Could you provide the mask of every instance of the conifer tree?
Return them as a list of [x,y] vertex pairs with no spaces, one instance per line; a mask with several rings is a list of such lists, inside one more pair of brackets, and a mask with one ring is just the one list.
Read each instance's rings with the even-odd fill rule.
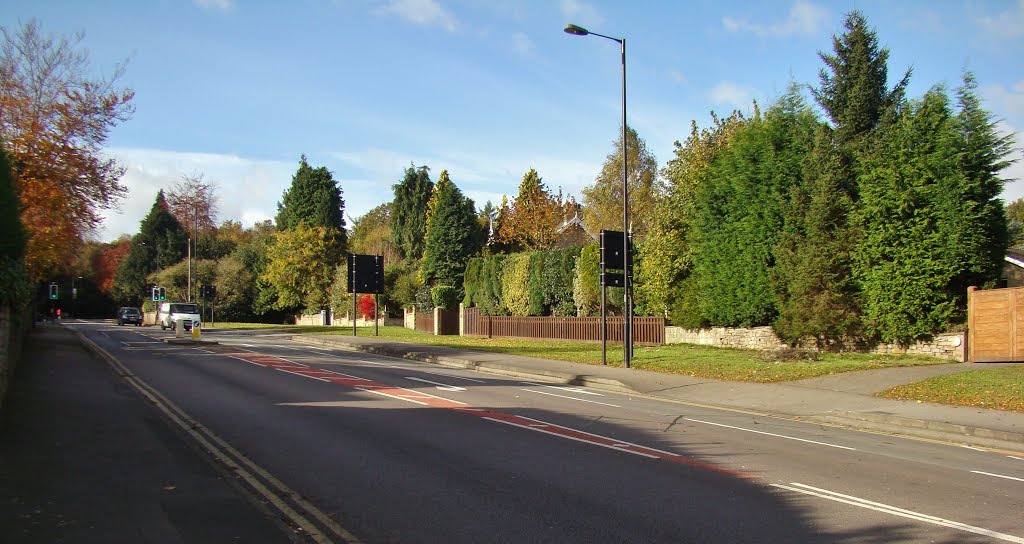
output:
[[[278,213],[276,217],[276,225],[279,230],[293,229],[303,222],[308,227],[320,226],[326,228],[337,246],[343,251],[347,248],[346,222],[344,216],[345,203],[342,197],[342,191],[332,174],[326,167],[312,167],[308,162],[306,156],[302,154],[298,170],[292,178],[291,186],[283,192],[282,201],[278,203]],[[329,263],[333,266],[338,263]]]
[[391,224],[393,241],[401,250],[406,258],[419,259],[423,254],[423,246],[426,229],[426,216],[425,211],[429,200],[432,196],[434,185],[429,176],[429,168],[425,166],[417,168],[413,165],[405,170],[404,176],[401,182],[393,186],[394,197],[391,218]]
[[905,88],[912,72],[908,70],[902,78],[890,91],[887,87],[889,49],[879,47],[876,33],[869,28],[865,16],[859,11],[854,10],[846,16],[844,23],[845,31],[843,35],[833,37],[834,54],[818,53],[826,67],[820,70],[821,88],[811,90],[815,98],[825,111],[834,125],[836,140],[845,145],[873,129],[883,120],[894,118],[897,109],[903,101]]
[[139,232],[133,237],[131,249],[118,271],[113,288],[114,298],[123,303],[136,305],[146,296],[145,289],[148,274],[166,268],[182,260],[186,256],[188,235],[185,229],[170,212],[162,189],[158,194],[150,212],[141,223]]
[[464,273],[469,259],[479,251],[480,240],[476,228],[476,213],[473,201],[465,197],[455,184],[450,181],[446,170],[441,173],[432,198],[427,225],[421,271],[424,282],[429,285],[445,285],[457,288],[460,299],[462,295]]

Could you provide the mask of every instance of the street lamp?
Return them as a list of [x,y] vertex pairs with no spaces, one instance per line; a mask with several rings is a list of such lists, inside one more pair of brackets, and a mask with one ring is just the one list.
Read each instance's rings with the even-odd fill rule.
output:
[[623,206],[623,256],[625,264],[623,284],[624,290],[624,303],[625,315],[623,332],[624,344],[624,366],[629,369],[632,352],[632,311],[631,294],[632,281],[630,277],[631,261],[629,227],[628,175],[627,160],[626,89],[626,43],[624,38],[616,38],[593,32],[573,24],[568,24],[564,30],[568,34],[579,36],[593,35],[614,41],[620,44],[621,48],[622,80],[622,180]]

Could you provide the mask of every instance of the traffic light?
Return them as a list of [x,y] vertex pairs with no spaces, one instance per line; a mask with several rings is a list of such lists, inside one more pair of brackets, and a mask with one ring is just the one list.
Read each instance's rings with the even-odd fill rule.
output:
[[159,288],[155,286],[153,286],[151,292],[151,297],[153,301],[158,301],[159,299]]
[[160,301],[164,301],[166,297],[165,292],[165,288],[163,287],[158,287],[159,295],[159,299]]
[[59,297],[59,289],[57,284],[49,284],[49,298],[52,300],[57,300]]

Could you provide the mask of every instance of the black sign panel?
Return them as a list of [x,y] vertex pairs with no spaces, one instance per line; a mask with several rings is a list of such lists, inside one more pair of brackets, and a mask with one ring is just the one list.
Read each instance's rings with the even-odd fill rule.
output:
[[383,256],[348,254],[348,293],[383,294],[384,264]]
[[624,273],[605,272],[601,271],[600,277],[601,285],[607,287],[624,287]]
[[[602,230],[600,239],[601,241],[601,260],[603,264],[603,269],[624,270],[624,243],[622,231],[614,231]],[[632,244],[630,244],[630,250],[632,250]]]

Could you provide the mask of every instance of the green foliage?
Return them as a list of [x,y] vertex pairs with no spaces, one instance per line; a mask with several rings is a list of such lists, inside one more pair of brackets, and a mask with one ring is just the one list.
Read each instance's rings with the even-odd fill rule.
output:
[[504,214],[497,233],[498,240],[510,247],[532,250],[544,249],[552,246],[557,238],[559,228],[563,220],[562,198],[560,193],[557,197],[551,194],[536,171],[531,168],[524,176],[520,184],[518,194],[510,208]]
[[967,281],[985,277],[984,261],[1000,251],[991,250],[987,244],[999,245],[1000,240],[987,240],[984,216],[993,204],[978,195],[975,179],[968,178],[963,170],[961,150],[952,143],[962,137],[945,95],[938,89],[933,89],[921,100],[909,105],[895,124],[882,135],[861,161],[858,179],[861,198],[854,219],[863,236],[856,250],[854,272],[862,287],[865,324],[869,333],[885,341],[904,343],[940,331],[951,323],[963,320]]
[[13,262],[21,260],[25,253],[26,245],[25,230],[20,218],[20,205],[7,155],[2,146],[0,146],[0,232],[4,233],[0,240],[0,258],[9,259]]
[[139,232],[133,237],[132,244],[127,256],[118,270],[112,290],[115,300],[122,304],[138,306],[144,297],[147,278],[151,273],[176,264],[186,257],[188,236],[186,231],[168,209],[162,189],[158,194],[151,210],[141,223]]
[[576,247],[563,249],[550,250],[543,252],[543,266],[540,276],[544,311],[543,315],[566,316],[576,316],[576,309],[573,299],[573,284],[576,261],[581,248]]
[[781,339],[792,345],[806,338],[813,338],[820,350],[832,342],[859,336],[859,312],[857,286],[852,277],[852,251],[856,241],[854,231],[847,223],[854,201],[850,160],[835,143],[828,127],[822,125],[817,128],[813,148],[804,166],[803,185],[792,187],[785,210],[789,226],[782,234],[776,253],[775,281],[779,304],[779,316],[774,326]]
[[478,297],[478,293],[481,289],[481,283],[480,274],[482,269],[483,261],[483,257],[473,257],[467,264],[463,282],[463,295],[462,304],[466,307],[470,307],[474,305],[474,301]]
[[276,289],[277,297],[275,307],[280,310],[320,309],[329,307],[329,289],[335,277],[336,265],[341,259],[335,236],[328,228],[321,226],[308,227],[301,222],[297,227],[277,233],[273,243],[269,246],[267,256],[269,261],[261,277]]
[[517,253],[508,256],[504,259],[501,277],[501,300],[512,316],[525,316],[530,315],[530,297],[529,286],[531,253]]
[[253,303],[256,288],[255,283],[256,276],[237,255],[233,254],[220,258],[216,263],[216,276],[217,296],[214,302],[215,314],[218,320],[246,322],[254,318]]
[[775,261],[774,251],[785,225],[782,204],[791,187],[801,180],[801,160],[808,150],[814,118],[796,95],[786,95],[762,117],[753,119],[734,135],[731,145],[723,151],[712,166],[709,180],[698,188],[695,233],[697,245],[695,273],[699,299],[698,304],[701,318],[717,325],[732,326],[755,326],[771,324],[777,313],[771,270]]
[[421,264],[421,271],[424,282],[429,285],[442,284],[462,287],[466,265],[470,258],[479,251],[479,238],[473,201],[463,196],[462,192],[448,180],[447,171],[442,171],[435,193],[431,201],[432,205],[427,225],[424,254]]
[[394,196],[391,223],[392,239],[407,258],[418,259],[422,257],[424,249],[424,239],[426,232],[426,217],[425,210],[433,192],[434,185],[429,176],[429,168],[425,166],[417,168],[413,165],[406,169],[401,182],[393,186]]
[[407,259],[399,263],[385,266],[385,294],[388,301],[388,312],[399,313],[402,308],[415,304],[417,292],[424,286],[418,277],[419,266],[417,261]]
[[892,90],[887,90],[887,63],[889,52],[886,48],[879,49],[877,35],[869,28],[865,16],[860,12],[855,10],[848,14],[844,22],[845,30],[843,36],[833,36],[834,54],[818,53],[827,68],[820,71],[821,88],[811,92],[835,125],[837,141],[844,145],[867,133],[884,121],[894,119],[898,108],[902,105],[905,88],[909,81],[910,69]]
[[483,315],[507,315],[508,310],[503,301],[503,293],[502,284],[504,265],[507,256],[501,255],[490,255],[483,258],[479,275],[478,288],[473,300],[474,304],[480,308]]
[[[601,171],[592,185],[583,189],[583,220],[589,232],[596,232],[603,230],[623,230],[623,194],[622,171],[623,139],[621,133],[615,141],[613,151],[607,156]],[[646,236],[652,220],[660,190],[657,184],[657,160],[634,129],[627,126],[626,135],[627,140],[628,176],[630,231],[641,240]]]
[[432,301],[435,307],[439,307],[445,310],[452,311],[458,309],[458,292],[455,287],[447,285],[435,285],[430,291]]
[[[302,154],[298,170],[292,178],[291,186],[283,192],[282,201],[278,203],[278,213],[275,219],[278,230],[296,229],[303,223],[309,227],[324,227],[332,238],[341,255],[347,248],[346,222],[344,216],[345,203],[342,197],[342,191],[331,172],[324,167],[313,168],[307,161],[306,157]],[[331,262],[330,266],[335,266],[338,262]]]
[[529,252],[529,278],[528,289],[529,309],[527,315],[536,316],[540,316],[545,315],[545,299],[543,289],[542,275],[544,271],[544,254],[541,252]]
[[[583,247],[577,260],[573,283],[573,297],[577,315],[584,317],[596,315],[600,313],[601,288],[599,284],[600,252],[600,244],[594,243]],[[618,292],[618,297],[608,297],[609,302],[621,299],[622,288],[608,289],[609,293]]]

